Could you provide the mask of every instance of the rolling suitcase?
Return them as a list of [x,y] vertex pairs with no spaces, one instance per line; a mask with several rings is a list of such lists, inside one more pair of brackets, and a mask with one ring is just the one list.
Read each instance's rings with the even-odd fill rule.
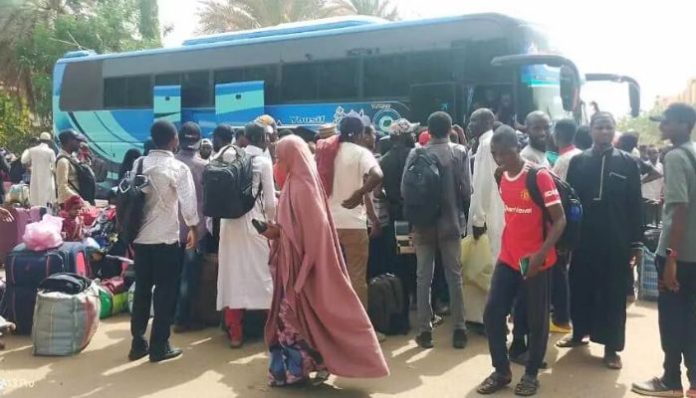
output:
[[7,257],[6,263],[8,284],[30,287],[37,287],[42,280],[56,273],[67,272],[85,276],[91,276],[84,245],[78,242],[66,242],[57,248],[44,251],[34,251],[28,250],[23,243],[15,247]]
[[34,305],[35,305],[37,289],[36,288],[7,285],[5,296],[2,305],[2,317],[6,318],[7,320],[16,324],[16,333],[25,335],[30,333],[32,328]]

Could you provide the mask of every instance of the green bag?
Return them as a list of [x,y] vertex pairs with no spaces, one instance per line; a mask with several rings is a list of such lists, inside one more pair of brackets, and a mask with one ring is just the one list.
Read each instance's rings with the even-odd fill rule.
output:
[[107,290],[100,286],[98,286],[100,302],[100,309],[99,318],[102,319],[108,318],[112,315],[113,307],[113,302],[114,302],[112,294]]
[[113,295],[112,308],[112,314],[114,315],[122,313],[128,311],[128,292],[125,292]]

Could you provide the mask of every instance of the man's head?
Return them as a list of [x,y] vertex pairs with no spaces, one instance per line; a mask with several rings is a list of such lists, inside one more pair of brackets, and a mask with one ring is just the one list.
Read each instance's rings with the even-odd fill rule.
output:
[[617,148],[626,152],[630,153],[638,146],[639,138],[637,133],[633,132],[626,132],[620,136],[616,145]]
[[531,147],[540,151],[546,151],[546,144],[550,135],[551,127],[551,119],[545,112],[539,111],[534,111],[527,116],[526,121],[527,134],[529,138],[529,144]]
[[612,114],[608,112],[599,111],[593,115],[590,123],[592,142],[593,140],[593,146],[601,150],[611,147],[615,136],[616,122]]
[[213,143],[213,147],[214,151],[218,152],[224,147],[230,144],[234,138],[235,134],[233,129],[230,125],[224,124],[219,124],[214,130],[212,135]]
[[199,125],[193,122],[185,122],[179,131],[179,142],[182,149],[191,150],[195,150],[198,146],[201,140],[202,135]]
[[371,125],[365,125],[363,136],[361,142],[363,146],[372,152],[374,152],[376,144],[377,137],[376,136],[376,132],[375,128]]
[[177,131],[175,125],[168,121],[164,120],[157,120],[151,127],[151,138],[156,149],[170,151],[174,152],[179,144]]
[[503,170],[508,171],[515,165],[520,163],[521,159],[519,153],[520,148],[518,138],[515,130],[507,125],[503,125],[494,132],[491,142],[491,152],[497,164],[503,168]]
[[235,129],[233,134],[235,141],[235,145],[236,145],[241,148],[243,148],[249,145],[250,145],[249,139],[246,136],[245,129],[243,128],[238,128],[240,129]]
[[206,160],[209,159],[212,154],[214,148],[212,143],[211,140],[207,139],[202,139],[200,144],[199,151],[199,155],[202,159]]
[[655,164],[659,161],[660,153],[656,146],[652,145],[651,145],[646,149],[648,159],[651,163]]
[[85,137],[81,134],[71,129],[62,131],[59,135],[59,139],[63,150],[69,153],[72,153],[78,151],[80,147],[80,143],[86,141]]
[[557,147],[561,149],[573,144],[576,134],[577,130],[577,126],[574,120],[570,119],[562,119],[557,122],[554,128],[554,139]]
[[339,126],[340,141],[343,142],[359,143],[362,138],[364,131],[365,127],[364,123],[362,119],[356,112],[351,112],[347,115],[340,121]]
[[449,114],[445,112],[439,111],[431,114],[428,119],[428,130],[432,137],[440,139],[449,137],[450,132],[452,128],[452,120]]
[[662,116],[650,119],[660,122],[660,129],[663,139],[680,142],[689,140],[692,132],[696,123],[696,111],[693,106],[683,103],[676,103],[671,105],[664,111]]
[[491,110],[486,108],[482,108],[473,112],[468,125],[468,129],[473,138],[479,137],[486,132],[492,130],[494,126],[495,120],[495,116]]
[[263,125],[255,122],[249,124],[245,126],[244,132],[244,136],[248,139],[250,144],[264,150],[268,147],[268,138],[266,128],[267,127]]
[[42,132],[39,137],[39,141],[42,143],[46,143],[47,144],[51,142],[52,141],[52,137],[50,133],[46,132]]

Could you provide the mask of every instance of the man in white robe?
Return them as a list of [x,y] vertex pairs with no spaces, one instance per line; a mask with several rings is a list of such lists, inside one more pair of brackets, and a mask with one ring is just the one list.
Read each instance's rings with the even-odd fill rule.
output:
[[44,206],[56,203],[56,190],[55,186],[54,173],[56,162],[56,155],[49,145],[52,136],[47,131],[40,134],[40,143],[24,152],[21,159],[22,164],[26,166],[31,166],[30,195],[30,206]]

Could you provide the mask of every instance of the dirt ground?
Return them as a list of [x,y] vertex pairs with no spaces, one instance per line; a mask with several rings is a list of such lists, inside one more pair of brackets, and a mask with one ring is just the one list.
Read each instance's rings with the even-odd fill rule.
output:
[[[144,360],[129,364],[126,357],[130,342],[128,314],[102,321],[95,337],[85,351],[73,357],[55,358],[32,356],[31,338],[14,336],[6,338],[7,350],[0,354],[0,397],[68,397],[122,398],[135,397],[243,397],[247,398],[306,397],[356,398],[371,397],[479,397],[474,388],[491,370],[486,341],[479,336],[471,336],[469,346],[464,351],[451,349],[451,330],[447,323],[437,329],[434,336],[436,348],[426,351],[419,349],[410,336],[392,336],[382,345],[391,370],[391,376],[377,380],[354,380],[332,377],[328,384],[318,387],[272,389],[266,386],[267,356],[262,342],[251,343],[239,350],[229,349],[221,330],[213,328],[191,334],[173,335],[172,342],[185,350],[181,358],[166,363],[152,364]],[[627,349],[623,356],[625,368],[621,371],[608,371],[601,364],[602,347],[595,346],[569,351],[560,351],[552,345],[562,336],[552,335],[547,357],[551,368],[541,374],[540,397],[596,398],[633,396],[629,388],[633,381],[645,379],[660,373],[662,357],[657,326],[657,313],[654,304],[638,303],[629,308]],[[516,365],[513,369],[516,379],[521,376],[522,368]],[[513,397],[512,391],[508,390],[496,396]]]

